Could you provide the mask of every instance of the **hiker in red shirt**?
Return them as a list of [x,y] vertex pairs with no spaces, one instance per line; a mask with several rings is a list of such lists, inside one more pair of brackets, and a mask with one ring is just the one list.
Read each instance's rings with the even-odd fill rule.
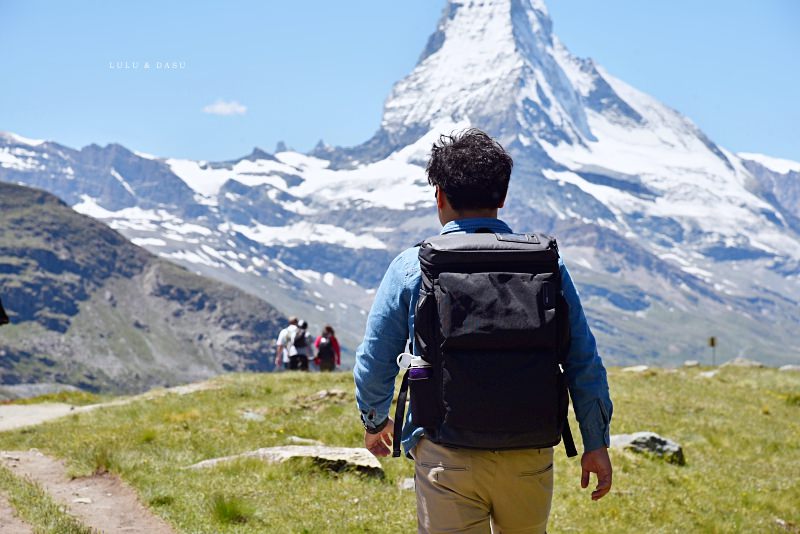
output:
[[335,337],[334,330],[330,325],[326,325],[323,330],[322,334],[315,340],[315,347],[317,350],[317,355],[315,362],[319,367],[320,371],[334,371],[336,367],[341,365],[341,356],[340,347],[337,338]]

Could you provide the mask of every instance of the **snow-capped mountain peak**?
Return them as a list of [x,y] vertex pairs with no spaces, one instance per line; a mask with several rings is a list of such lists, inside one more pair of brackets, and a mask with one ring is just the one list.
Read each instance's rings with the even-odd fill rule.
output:
[[414,141],[408,136],[446,122],[466,121],[483,124],[502,139],[508,141],[522,133],[531,135],[549,128],[552,134],[573,142],[582,136],[590,138],[583,109],[578,102],[578,96],[552,54],[553,45],[552,24],[542,2],[527,0],[494,0],[471,2],[451,0],[446,6],[435,33],[431,36],[416,68],[405,78],[397,83],[385,104],[382,127],[394,140]]
[[335,323],[351,349],[358,341],[374,289],[395,253],[438,231],[433,195],[424,172],[431,145],[440,134],[475,126],[498,138],[514,157],[514,171],[503,217],[515,230],[556,233],[604,352],[615,362],[699,357],[706,335],[717,335],[731,355],[765,355],[774,361],[792,361],[791,347],[800,321],[800,164],[757,155],[734,154],[715,144],[691,120],[610,74],[592,60],[573,56],[555,34],[543,0],[449,0],[414,70],[392,88],[377,133],[360,146],[344,148],[320,144],[308,155],[279,146],[273,155],[259,148],[237,160],[214,162],[162,158],[132,152],[118,145],[74,150],[51,142],[39,143],[7,134],[0,137],[0,179],[50,189],[82,212],[100,218],[150,250],[265,297],[288,315],[304,315],[314,323]]

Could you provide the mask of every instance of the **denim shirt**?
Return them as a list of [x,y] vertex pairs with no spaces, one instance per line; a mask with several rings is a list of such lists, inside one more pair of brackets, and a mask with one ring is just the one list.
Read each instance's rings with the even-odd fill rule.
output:
[[[382,422],[389,414],[394,393],[395,380],[399,370],[396,361],[397,356],[406,350],[407,343],[414,327],[414,316],[421,280],[417,246],[400,253],[390,264],[378,289],[368,318],[364,340],[357,349],[354,370],[357,403],[365,424],[372,427]],[[595,339],[589,328],[576,290],[564,263],[559,261],[563,293],[569,305],[569,318],[571,330],[571,344],[564,368],[575,414],[578,421],[585,452],[609,445],[609,429],[613,407],[610,399],[605,368],[597,351]],[[468,218],[449,222],[442,229],[441,234],[468,233],[484,228],[496,233],[512,233],[507,224],[495,218]],[[409,409],[401,438],[406,453],[413,449],[423,433],[423,428],[413,426]]]

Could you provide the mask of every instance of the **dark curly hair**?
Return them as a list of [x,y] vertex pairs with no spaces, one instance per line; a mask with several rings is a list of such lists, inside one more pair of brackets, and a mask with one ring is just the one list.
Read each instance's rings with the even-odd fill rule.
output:
[[443,191],[452,207],[457,211],[473,209],[497,208],[504,201],[507,192],[513,164],[513,160],[500,144],[479,129],[472,128],[442,136],[433,144],[431,156],[426,169],[429,183]]

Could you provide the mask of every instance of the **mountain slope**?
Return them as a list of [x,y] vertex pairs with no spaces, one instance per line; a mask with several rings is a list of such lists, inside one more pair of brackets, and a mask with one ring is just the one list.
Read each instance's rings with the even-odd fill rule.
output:
[[[155,253],[269,298],[283,313],[305,315],[316,327],[328,321],[338,326],[351,350],[360,339],[372,292],[394,254],[438,230],[432,192],[423,173],[431,144],[440,134],[475,125],[497,137],[516,159],[506,210],[500,213],[517,231],[544,231],[558,235],[566,261],[583,292],[589,318],[600,339],[604,354],[613,362],[670,361],[705,355],[707,337],[718,336],[723,355],[745,355],[777,362],[798,360],[793,334],[800,326],[800,232],[796,170],[781,172],[718,146],[687,118],[612,76],[590,59],[576,58],[559,41],[542,0],[489,0],[470,2],[450,0],[415,69],[395,85],[385,104],[383,118],[375,136],[356,147],[333,147],[320,143],[310,155],[281,149],[272,155],[258,148],[243,158],[222,163],[149,157],[115,146],[70,151],[54,143],[28,140],[9,134],[0,140],[0,180],[35,183],[61,194],[80,211],[101,219]],[[127,192],[125,204],[107,199],[104,187]],[[163,191],[153,191],[154,180],[164,184]]]
[[128,242],[122,235],[87,217],[74,212],[54,195],[30,188],[0,183],[0,294],[13,324],[0,331],[0,383],[56,382],[75,385],[92,390],[127,391],[200,379],[229,370],[269,370],[272,366],[275,339],[283,317],[266,303],[237,289],[197,276]]

